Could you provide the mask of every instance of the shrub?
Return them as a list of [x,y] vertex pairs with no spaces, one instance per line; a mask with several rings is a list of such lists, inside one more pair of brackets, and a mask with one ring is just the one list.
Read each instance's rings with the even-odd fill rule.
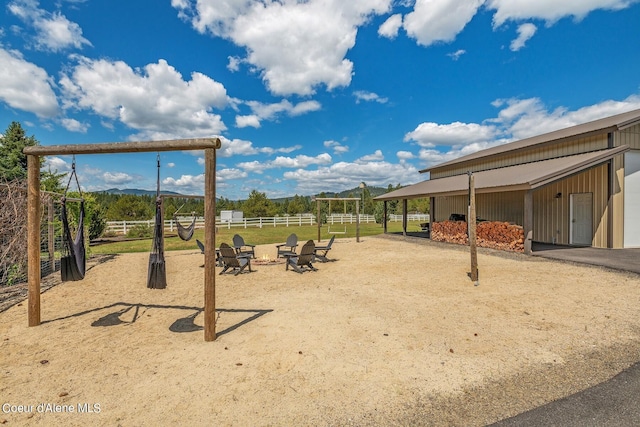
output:
[[153,237],[153,226],[148,226],[144,224],[139,224],[130,228],[127,232],[127,237],[134,238],[148,238]]

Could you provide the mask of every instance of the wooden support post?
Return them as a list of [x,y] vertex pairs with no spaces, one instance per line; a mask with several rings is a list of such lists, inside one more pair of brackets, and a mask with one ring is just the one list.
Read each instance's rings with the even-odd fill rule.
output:
[[33,155],[27,155],[27,162],[28,175],[27,202],[28,205],[27,218],[28,258],[28,326],[39,326],[41,322],[40,300],[41,282],[40,227],[41,226],[40,215],[40,160],[39,156]]
[[205,220],[205,248],[204,295],[204,337],[205,341],[215,341],[216,337],[215,313],[216,309],[215,304],[215,285],[216,271],[215,273],[216,259],[215,250],[216,246],[215,231],[216,209],[216,203],[215,199],[216,195],[216,150],[212,148],[205,149],[205,210],[204,214]]
[[321,242],[321,201],[317,199],[317,238],[318,242]]
[[403,199],[403,211],[402,222],[403,236],[406,236],[407,227],[408,223],[407,218],[408,220],[407,211],[408,205],[408,201],[407,199]]
[[53,197],[49,196],[48,200],[47,213],[47,242],[49,265],[49,269],[48,273],[50,274],[55,271],[55,239],[54,216],[54,204]]
[[523,226],[524,236],[524,253],[531,256],[532,250],[533,222],[533,203],[532,190],[528,190],[525,194],[524,199],[524,222]]
[[388,223],[387,225],[388,217],[388,202],[386,199],[383,203],[383,228],[384,234],[387,234],[388,230]]
[[432,239],[432,235],[433,225],[435,221],[436,215],[436,198],[434,197],[430,197],[429,216],[429,229],[430,231],[429,235],[429,239]]
[[360,240],[360,215],[359,204],[359,200],[356,200],[356,240],[359,244]]
[[472,173],[469,173],[469,193],[470,197],[468,218],[469,238],[471,261],[471,270],[470,277],[476,287],[479,284],[478,277],[478,271],[476,237],[476,210],[474,177]]

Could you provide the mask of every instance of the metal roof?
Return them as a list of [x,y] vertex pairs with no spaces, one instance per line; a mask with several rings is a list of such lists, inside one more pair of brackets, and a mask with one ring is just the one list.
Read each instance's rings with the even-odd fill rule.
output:
[[521,140],[487,149],[421,170],[418,172],[423,173],[449,166],[473,161],[490,157],[509,152],[523,150],[533,146],[545,144],[552,144],[574,139],[586,137],[592,135],[606,133],[623,129],[636,124],[640,122],[640,109],[639,109],[563,129]]
[[[625,145],[619,147],[575,155],[482,171],[474,173],[476,193],[482,193],[525,190],[535,189],[599,165],[630,149]],[[468,190],[468,174],[462,174],[453,176],[428,180],[393,191],[373,198],[378,201],[439,196],[445,195],[449,196],[467,194]]]

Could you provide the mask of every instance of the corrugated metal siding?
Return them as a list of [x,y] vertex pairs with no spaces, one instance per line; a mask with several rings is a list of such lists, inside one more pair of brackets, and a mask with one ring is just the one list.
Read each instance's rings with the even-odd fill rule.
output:
[[[541,242],[563,244],[569,244],[570,214],[570,193],[593,193],[593,236],[592,245],[596,247],[607,247],[607,204],[608,200],[607,175],[608,168],[606,164],[534,191],[533,198],[534,219],[533,230],[533,240]],[[554,197],[561,192],[561,198]]]
[[461,196],[456,196],[436,197],[436,216],[435,221],[438,222],[448,220],[451,213],[466,214],[468,209],[468,196],[463,195]]
[[640,124],[628,128],[618,132],[616,132],[615,139],[615,146],[628,145],[632,149],[640,149]]
[[478,194],[477,199],[477,217],[492,221],[504,221],[523,225],[524,213],[524,197],[525,191],[518,191],[514,192],[490,193]]
[[[524,191],[516,192],[490,193],[481,193],[476,195],[476,205],[477,209],[476,216],[483,219],[493,221],[503,221],[510,222],[522,225],[524,216]],[[450,214],[455,213],[467,215],[468,207],[468,196],[464,196],[442,197],[438,197],[436,201],[436,210],[435,221],[441,221],[448,220]]]
[[483,170],[492,169],[560,157],[589,152],[608,148],[608,139],[607,134],[549,145],[537,148],[533,147],[525,152],[513,153],[506,153],[502,156],[479,162],[471,165],[459,166],[452,166],[451,168],[435,169],[430,172],[430,177],[434,179],[466,173],[470,170],[474,172]]

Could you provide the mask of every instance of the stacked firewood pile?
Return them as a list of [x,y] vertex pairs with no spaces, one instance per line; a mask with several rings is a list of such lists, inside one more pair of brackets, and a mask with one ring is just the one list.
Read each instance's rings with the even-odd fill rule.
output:
[[[478,223],[476,229],[477,245],[482,247],[520,252],[524,252],[524,231],[522,226],[517,225],[506,222],[494,221],[484,221]],[[431,239],[437,241],[468,245],[467,227],[467,223],[462,221],[444,221],[432,224]]]

